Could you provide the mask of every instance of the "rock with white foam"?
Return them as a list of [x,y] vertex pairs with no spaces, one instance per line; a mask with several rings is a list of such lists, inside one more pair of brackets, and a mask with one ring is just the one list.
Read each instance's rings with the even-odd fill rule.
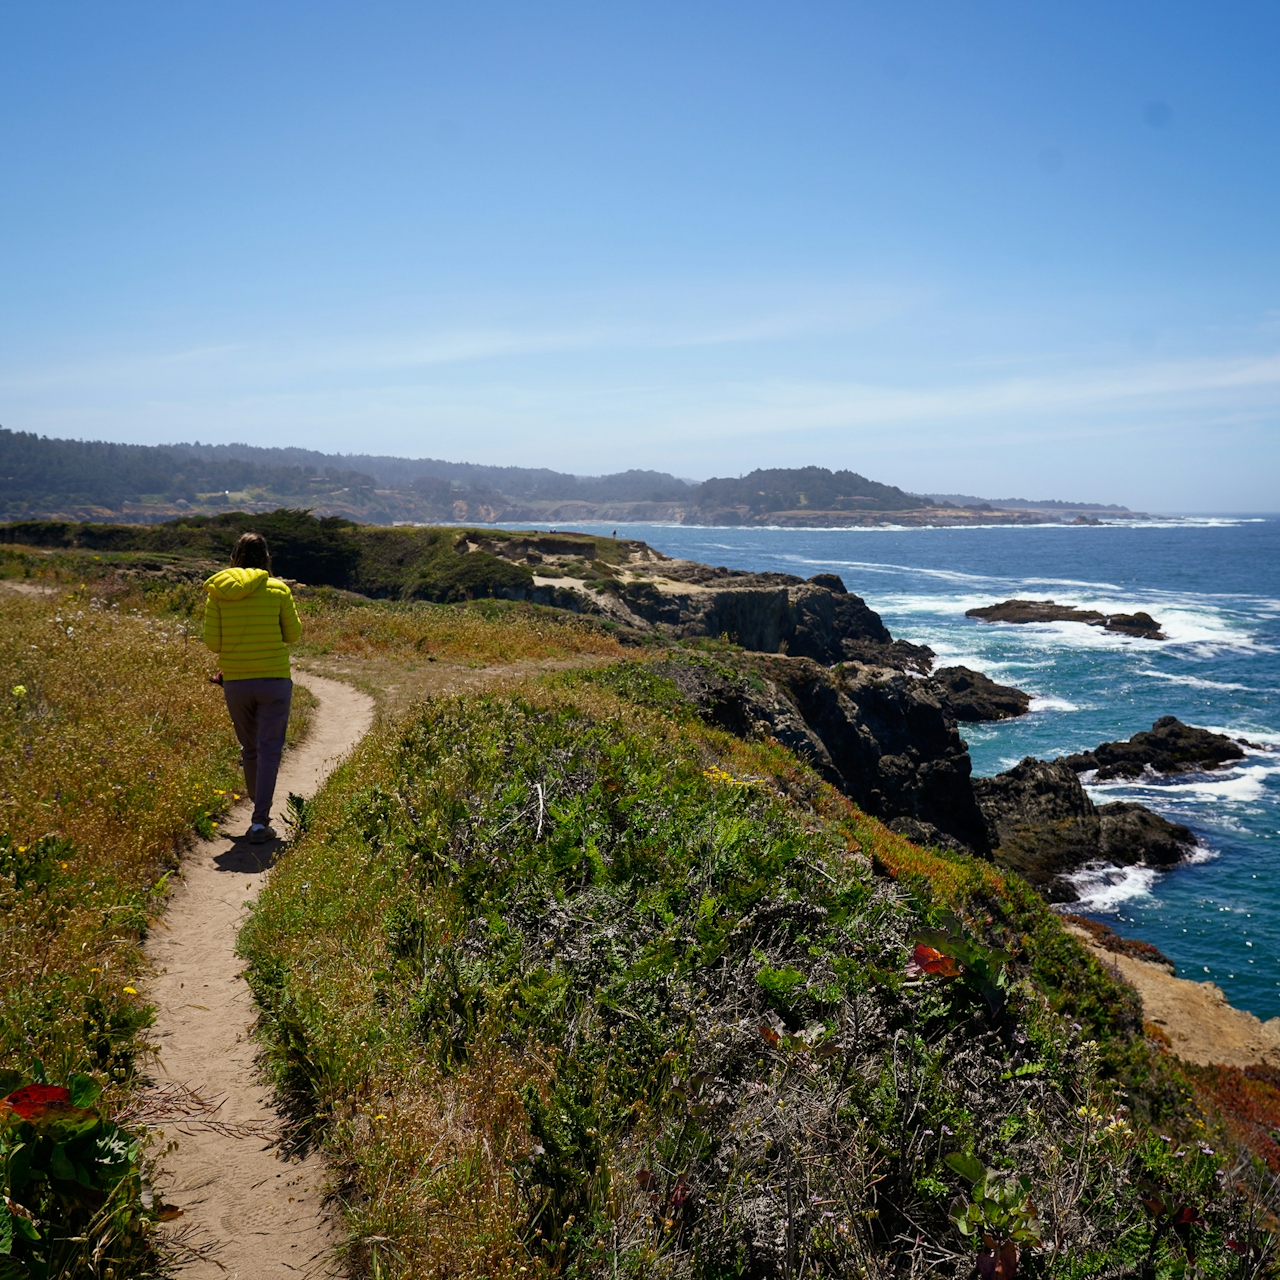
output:
[[1093,772],[1098,781],[1139,777],[1149,770],[1160,774],[1211,771],[1243,758],[1245,753],[1240,745],[1227,736],[1184,724],[1172,715],[1156,720],[1150,730],[1137,733],[1128,740],[1104,743],[1092,751],[1063,757],[1064,762],[1077,772]]

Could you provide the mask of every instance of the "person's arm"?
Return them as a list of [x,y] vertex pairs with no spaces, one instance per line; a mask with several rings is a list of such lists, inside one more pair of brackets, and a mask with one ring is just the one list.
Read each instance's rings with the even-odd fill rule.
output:
[[222,645],[222,633],[220,609],[219,601],[212,596],[207,596],[202,635],[203,643],[211,650],[216,653],[220,653]]
[[300,638],[302,629],[291,592],[286,588],[281,604],[280,621],[282,638],[286,644],[292,645]]

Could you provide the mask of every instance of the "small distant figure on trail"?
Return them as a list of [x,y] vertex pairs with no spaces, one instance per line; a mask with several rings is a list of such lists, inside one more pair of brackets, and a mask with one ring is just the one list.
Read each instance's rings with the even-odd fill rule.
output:
[[612,533],[612,538],[616,540],[617,536],[617,531],[615,528]]
[[207,598],[202,641],[220,657],[220,681],[239,746],[247,791],[255,806],[246,839],[258,845],[278,838],[271,824],[271,811],[290,710],[292,687],[288,647],[300,638],[301,626],[288,584],[270,575],[269,545],[259,533],[243,533],[232,551],[230,568],[217,572],[204,583]]

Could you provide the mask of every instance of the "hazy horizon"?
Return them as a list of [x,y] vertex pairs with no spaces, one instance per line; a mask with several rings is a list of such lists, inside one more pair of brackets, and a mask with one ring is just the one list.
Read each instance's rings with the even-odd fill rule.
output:
[[104,8],[56,1],[0,14],[0,142],[8,188],[0,219],[0,423],[18,432],[135,443],[199,441],[455,459],[593,475],[645,467],[693,478],[809,464],[851,469],[916,493],[1027,494],[1161,511],[1260,512],[1279,506],[1280,309],[1274,220],[1280,87],[1270,64],[1280,12],[1256,2],[1210,10],[1186,3],[1032,9],[1006,1],[960,10],[936,0],[905,8],[698,3],[689,6],[479,3],[463,8],[338,3]]

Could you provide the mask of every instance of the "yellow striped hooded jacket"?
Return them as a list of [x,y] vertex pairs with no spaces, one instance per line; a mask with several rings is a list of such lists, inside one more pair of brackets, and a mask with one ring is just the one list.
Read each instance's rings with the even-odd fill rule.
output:
[[301,627],[289,586],[262,569],[228,568],[215,574],[204,583],[207,598],[202,641],[219,656],[224,679],[290,678],[288,646],[300,639]]

